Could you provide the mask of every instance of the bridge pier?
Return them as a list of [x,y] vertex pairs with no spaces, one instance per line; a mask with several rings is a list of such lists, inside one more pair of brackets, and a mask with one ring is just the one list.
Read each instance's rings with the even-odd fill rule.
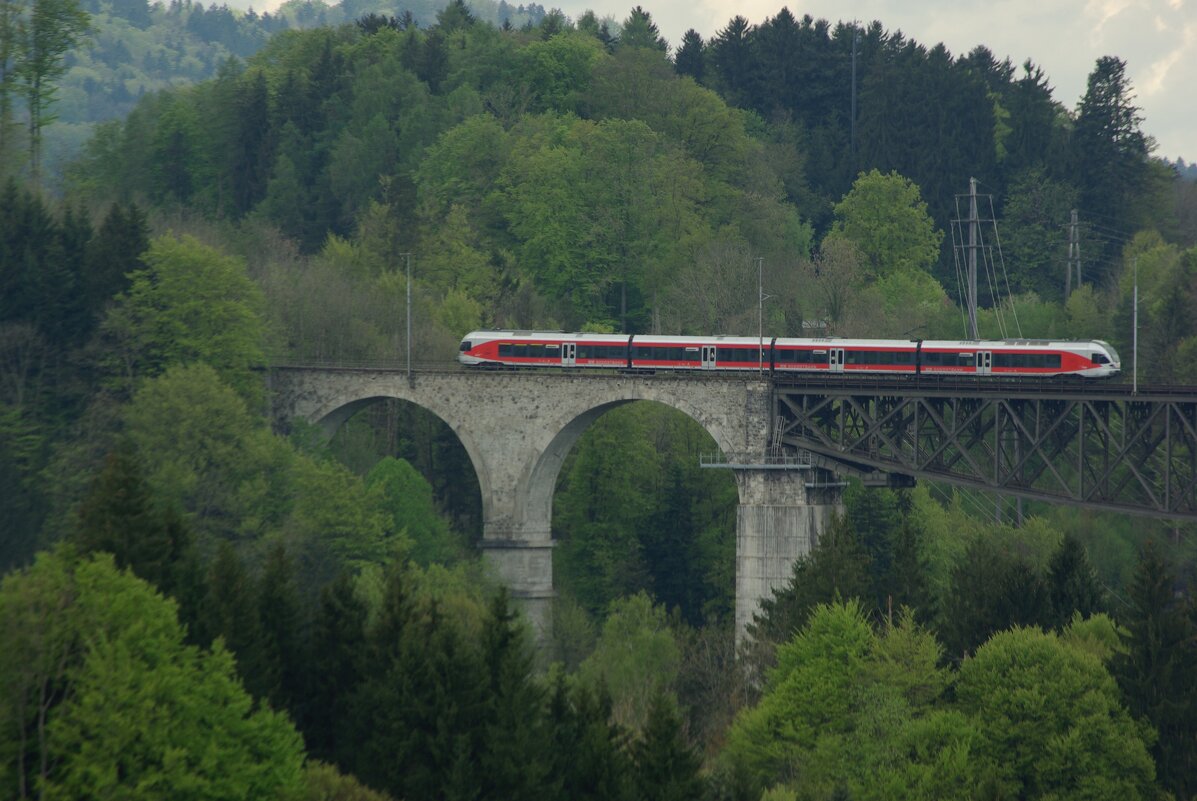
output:
[[835,512],[842,512],[842,494],[838,481],[827,481],[825,472],[818,469],[772,469],[737,467],[734,471],[739,491],[740,502],[737,511],[736,551],[735,637],[737,646],[745,640],[748,627],[766,599],[790,582],[795,562],[810,553]]
[[552,634],[552,601],[555,596],[552,581],[552,551],[553,543],[549,540],[517,540],[489,538],[484,534],[484,538],[479,547],[483,550],[484,557],[494,569],[497,576],[509,590],[513,606],[521,612],[531,627],[536,640],[543,642]]

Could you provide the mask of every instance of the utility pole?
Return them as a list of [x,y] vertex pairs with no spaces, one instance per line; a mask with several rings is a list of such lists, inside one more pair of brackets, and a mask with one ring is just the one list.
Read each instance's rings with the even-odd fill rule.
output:
[[1137,395],[1137,344],[1138,322],[1138,294],[1137,271],[1137,255],[1133,261],[1134,280],[1133,295],[1133,338],[1132,361],[1132,394]]
[[977,258],[979,227],[976,193],[976,179],[970,177],[969,200],[968,291],[967,299],[969,330],[970,339],[979,340],[977,316]]
[[1075,266],[1078,290],[1081,284],[1082,278],[1079,235],[1078,211],[1073,209],[1070,216],[1069,235],[1069,247],[1065,291],[1065,301],[1071,295],[1072,287],[1073,266]]
[[402,254],[406,260],[406,336],[405,340],[406,352],[406,370],[409,387],[414,387],[414,381],[412,373],[412,291],[411,268],[411,252]]
[[767,296],[763,291],[763,257],[757,257],[758,275],[758,368],[762,377],[764,373],[763,366],[763,303]]
[[850,155],[852,170],[856,170],[856,136],[857,82],[857,60],[859,37],[859,27],[854,19],[853,26],[852,57],[851,68],[851,83],[850,138]]

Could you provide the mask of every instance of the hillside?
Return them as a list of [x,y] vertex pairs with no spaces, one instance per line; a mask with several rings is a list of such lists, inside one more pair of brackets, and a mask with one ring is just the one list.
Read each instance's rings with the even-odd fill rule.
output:
[[[1076,108],[1060,103],[1041,70],[923,45],[875,23],[860,31],[854,126],[851,121],[853,28],[779,12],[757,27],[738,16],[709,41],[691,35],[672,53],[642,7],[615,24],[523,7],[529,25],[490,18],[456,0],[435,12],[289,5],[270,17],[185,6],[96,9],[112,31],[101,55],[73,54],[71,81],[88,65],[111,99],[53,196],[26,182],[19,158],[0,164],[0,650],[0,777],[66,799],[97,792],[214,798],[736,799],[1193,798],[1197,713],[1194,525],[1054,508],[926,484],[908,491],[845,487],[842,510],[754,623],[752,644],[737,653],[731,637],[739,492],[731,473],[700,466],[716,444],[690,417],[657,404],[631,403],[595,420],[566,457],[552,501],[554,628],[537,649],[477,548],[485,525],[477,476],[456,433],[427,411],[387,398],[357,412],[329,441],[313,426],[271,427],[266,369],[274,363],[395,364],[410,345],[418,363],[450,367],[462,334],[479,326],[756,335],[760,309],[767,334],[960,338],[958,196],[977,177],[1001,237],[987,239],[982,336],[1105,338],[1128,354],[1136,291],[1141,382],[1197,384],[1197,193],[1173,166],[1154,157],[1120,59],[1100,59]],[[406,267],[413,279],[413,340],[405,341]],[[1068,238],[1081,244],[1082,264],[1068,263]],[[80,98],[65,82],[60,112]]]

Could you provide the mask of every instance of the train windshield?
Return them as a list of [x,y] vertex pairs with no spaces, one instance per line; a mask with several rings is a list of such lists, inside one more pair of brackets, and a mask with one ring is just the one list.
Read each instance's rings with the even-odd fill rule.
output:
[[1117,352],[1113,346],[1105,342],[1099,343],[1105,348],[1113,364],[1120,365],[1120,358]]

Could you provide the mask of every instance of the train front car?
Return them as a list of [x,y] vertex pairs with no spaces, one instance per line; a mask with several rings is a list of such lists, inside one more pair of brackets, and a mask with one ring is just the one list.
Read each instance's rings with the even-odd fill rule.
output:
[[1121,369],[1120,357],[1114,347],[1107,342],[1100,340],[1077,344],[1086,345],[1087,357],[1095,365],[1083,373],[1086,377],[1095,378],[1107,378],[1117,375]]
[[474,331],[467,334],[461,341],[457,358],[460,364],[471,366],[477,366],[491,363],[492,359],[488,358],[487,352],[493,348],[487,347],[504,332],[484,331]]
[[1001,341],[923,341],[920,355],[920,373],[924,375],[987,376],[1018,378],[1102,378],[1116,374],[1121,367],[1116,352],[1106,343],[1098,341],[1068,341],[1014,339]]
[[586,367],[622,368],[627,365],[629,336],[617,334],[568,333],[548,331],[474,331],[466,335],[459,346],[458,361],[464,365],[486,367],[558,367],[563,368]]

